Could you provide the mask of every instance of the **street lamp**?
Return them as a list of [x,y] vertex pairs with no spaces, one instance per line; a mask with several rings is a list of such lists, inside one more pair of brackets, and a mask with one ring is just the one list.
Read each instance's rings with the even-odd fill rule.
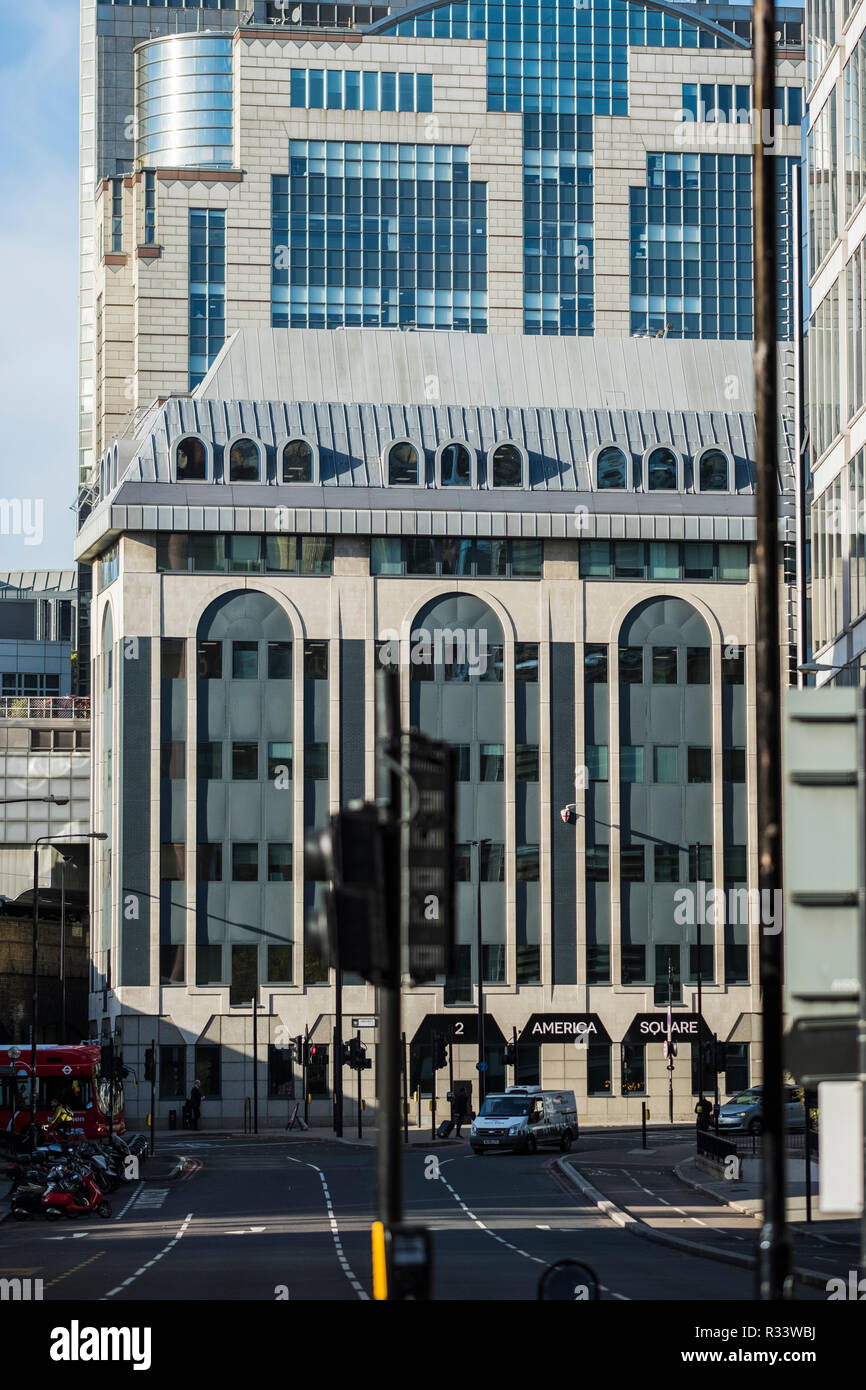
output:
[[37,1031],[38,1009],[38,869],[39,844],[45,842],[50,843],[58,839],[78,839],[105,840],[109,837],[106,832],[88,831],[90,832],[74,832],[38,837],[34,842],[33,915],[32,938],[32,990],[31,1013],[31,1074],[30,1129],[30,1152],[35,1151],[37,1138],[36,1119],[37,1079]]
[[63,806],[68,804],[68,798],[51,795],[43,797],[35,796],[5,798],[0,798],[0,804],[15,804],[29,802],[40,802]]
[[483,983],[483,953],[481,903],[481,860],[482,846],[491,844],[490,838],[469,841],[470,846],[478,848],[477,863],[476,906],[478,993],[477,1003],[478,1015],[477,1037],[478,1049],[479,1105],[484,1099],[486,1090],[485,1079],[486,1058],[484,1020]]

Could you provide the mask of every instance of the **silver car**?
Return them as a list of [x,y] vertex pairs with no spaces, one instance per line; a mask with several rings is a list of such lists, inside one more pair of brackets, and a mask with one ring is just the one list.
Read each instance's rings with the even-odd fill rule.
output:
[[[756,1086],[739,1092],[722,1106],[719,1113],[719,1132],[745,1132],[759,1135],[764,1129],[762,1087]],[[783,1116],[785,1128],[790,1131],[805,1129],[805,1121],[802,1088],[786,1085],[783,1090]]]

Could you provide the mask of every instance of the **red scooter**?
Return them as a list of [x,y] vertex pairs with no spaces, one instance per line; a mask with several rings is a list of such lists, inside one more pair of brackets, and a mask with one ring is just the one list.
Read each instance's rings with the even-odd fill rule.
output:
[[112,1207],[90,1174],[85,1171],[65,1175],[56,1167],[49,1176],[49,1184],[42,1198],[42,1204],[47,1220],[56,1220],[65,1214],[69,1219],[94,1211],[106,1220],[112,1216]]

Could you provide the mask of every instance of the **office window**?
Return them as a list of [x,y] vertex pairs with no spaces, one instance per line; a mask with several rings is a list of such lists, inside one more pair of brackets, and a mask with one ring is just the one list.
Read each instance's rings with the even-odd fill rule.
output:
[[652,676],[653,684],[677,684],[677,647],[652,647]]
[[681,882],[680,863],[680,850],[677,845],[669,844],[654,844],[654,878],[656,883],[677,883]]
[[609,750],[608,745],[586,745],[587,774],[590,781],[607,781],[609,774]]
[[235,1006],[251,1005],[258,995],[258,947],[254,945],[233,945],[231,949],[231,970],[230,1005]]
[[285,445],[282,454],[282,482],[287,483],[313,483],[313,454],[311,446],[304,439],[295,439]]
[[455,843],[454,848],[454,859],[453,857],[455,881],[468,882],[472,880],[472,865],[471,846],[467,843]]
[[718,450],[707,450],[700,456],[699,465],[699,484],[701,492],[718,491],[726,491],[728,487],[728,461],[725,455]]
[[732,649],[724,648],[721,665],[723,683],[744,685],[745,675],[745,650],[741,647]]
[[164,944],[159,947],[159,959],[160,983],[164,985],[181,985],[185,983],[185,946],[176,944]]
[[590,1044],[587,1048],[587,1095],[592,1096],[604,1096],[612,1094],[611,1075],[611,1048],[609,1044]]
[[645,878],[645,845],[638,845],[622,846],[620,852],[620,875],[623,882],[643,882]]
[[688,849],[688,874],[690,882],[698,882],[711,883],[713,878],[713,853],[711,844],[691,844]]
[[620,778],[622,783],[641,783],[645,781],[645,751],[644,746],[620,745]]
[[197,775],[202,780],[217,780],[222,778],[222,746],[221,742],[207,741],[198,744],[197,755]]
[[687,778],[689,783],[709,783],[712,779],[712,770],[711,747],[705,747],[689,746],[687,750]]
[[145,245],[152,245],[155,241],[156,215],[156,198],[155,175],[154,171],[146,171],[144,175],[144,239]]
[[304,678],[310,680],[328,680],[328,640],[314,640],[305,642],[304,647]]
[[179,482],[207,480],[207,451],[203,442],[197,437],[191,436],[185,438],[178,443],[176,453],[176,477]]
[[610,945],[587,945],[586,956],[587,984],[605,984],[610,983]]
[[197,648],[198,666],[198,675],[200,679],[222,679],[222,641],[200,641]]
[[677,746],[663,746],[655,745],[653,749],[653,782],[658,783],[675,783],[679,781],[678,757],[679,750]]
[[267,646],[267,673],[268,679],[292,679],[292,641],[268,641]]
[[[290,1100],[294,1097],[293,1051],[291,1046],[281,1047],[268,1045],[268,1072],[267,1093],[269,1097]],[[268,980],[272,980],[269,967]],[[269,954],[275,948],[269,948]]]
[[222,983],[222,945],[216,944],[214,945],[197,945],[196,950],[196,982],[197,986]]
[[232,847],[232,881],[237,882],[254,882],[258,880],[258,843],[233,842]]
[[291,781],[293,772],[293,744],[288,741],[268,741],[268,780],[282,786],[285,783]]
[[684,567],[683,572],[684,578],[697,580],[712,579],[714,570],[714,550],[712,542],[692,542],[684,546]]
[[251,439],[244,438],[236,440],[232,443],[229,453],[229,482],[250,482],[259,481],[261,469],[261,459],[259,446]]
[[539,752],[538,745],[530,745],[518,744],[516,748],[516,781],[537,782],[539,778]]
[[505,854],[505,846],[500,841],[480,845],[480,874],[482,882],[504,881]]
[[236,534],[228,536],[228,572],[238,574],[257,574],[261,572],[261,561],[262,537],[255,535]]
[[267,948],[267,983],[292,983],[293,977],[293,950],[291,944],[279,945],[269,944]]
[[741,783],[746,781],[746,750],[742,747],[732,747],[723,749],[723,776],[726,781]]
[[324,742],[315,742],[305,745],[304,753],[304,775],[306,779],[328,781],[328,744]]
[[417,449],[410,442],[404,441],[391,446],[388,452],[387,475],[388,484],[392,486],[417,486],[419,482],[419,458]]
[[654,952],[655,960],[654,1005],[682,1002],[682,989],[680,975],[680,948],[678,944],[657,944]]
[[480,781],[485,782],[500,782],[504,780],[504,744],[482,744],[480,755]]
[[738,1093],[743,1090],[747,1089],[750,1083],[749,1076],[749,1057],[750,1045],[746,1043],[733,1043],[727,1042],[725,1053],[724,1093],[729,1095]]
[[190,391],[200,384],[224,343],[226,334],[225,287],[226,214],[224,209],[202,209],[190,208],[188,214],[189,223],[188,288],[188,387]]
[[219,1097],[221,1089],[220,1062],[221,1049],[219,1045],[205,1044],[196,1044],[195,1049],[195,1078],[199,1081],[202,1095],[208,1097]]
[[254,680],[258,679],[258,643],[254,641],[232,641],[232,679],[247,679]]
[[747,882],[747,845],[726,844],[724,848],[724,873],[726,881],[733,883]]
[[744,944],[740,945],[725,942],[725,984],[746,984],[749,980],[748,955],[748,946]]
[[469,782],[471,778],[471,750],[468,744],[453,745],[454,756],[455,778],[456,782]]
[[584,648],[584,677],[585,683],[608,683],[608,649],[605,644],[587,643]]
[[162,843],[160,849],[160,878],[169,881],[183,881],[185,877],[185,844],[182,842]]
[[680,553],[680,542],[650,542],[648,546],[649,560],[647,577],[656,580],[679,579],[681,570]]
[[528,845],[518,845],[516,851],[516,878],[517,882],[526,881],[539,881],[539,847],[536,843]]
[[611,445],[600,450],[596,462],[596,485],[599,490],[608,489],[625,489],[627,485],[627,462],[625,454],[618,448]]
[[642,945],[629,945],[623,944],[621,948],[621,981],[623,985],[629,985],[642,984],[646,982],[646,947]]
[[635,578],[640,579],[644,577],[645,561],[645,547],[643,541],[616,541],[613,546],[614,560],[614,578],[619,579]]
[[268,881],[277,882],[287,882],[292,880],[292,847],[290,843],[270,842],[268,846]]
[[700,977],[702,983],[712,983],[714,979],[714,950],[712,942],[702,943],[699,954],[697,944],[690,944],[689,949],[689,983],[696,983],[698,976],[698,968],[700,964]]
[[440,456],[440,479],[442,486],[470,486],[472,473],[471,462],[471,456],[468,449],[463,445],[455,442],[447,445],[442,450]]
[[207,843],[199,842],[197,846],[197,879],[201,881],[214,882],[222,881],[222,862],[223,848],[222,843]]
[[678,462],[676,456],[671,450],[660,448],[652,451],[647,460],[646,467],[647,472],[646,485],[649,490],[676,490],[678,486]]
[[609,846],[605,845],[596,846],[587,847],[585,855],[586,876],[587,882],[609,882]]
[[619,676],[620,684],[641,684],[643,680],[643,648],[639,646],[619,647]]
[[623,1095],[645,1094],[645,1045],[621,1044],[621,1091]]
[[186,645],[184,639],[162,638],[160,645],[161,669],[161,678],[166,679],[184,678],[186,673],[185,663]]
[[523,459],[520,450],[512,444],[505,443],[500,445],[493,451],[492,464],[492,484],[493,488],[502,487],[519,487],[522,482]]
[[170,741],[161,745],[161,767],[160,774],[162,779],[181,780],[186,777],[186,745],[184,741]]
[[185,1067],[186,1047],[159,1045],[159,1093],[161,1098],[185,1098],[187,1094]]
[[611,571],[611,549],[609,541],[589,540],[580,541],[579,554],[579,572],[581,578],[609,578]]
[[258,743],[234,742],[232,746],[232,780],[258,780]]
[[686,656],[687,684],[707,685],[710,683],[710,647],[688,647]]

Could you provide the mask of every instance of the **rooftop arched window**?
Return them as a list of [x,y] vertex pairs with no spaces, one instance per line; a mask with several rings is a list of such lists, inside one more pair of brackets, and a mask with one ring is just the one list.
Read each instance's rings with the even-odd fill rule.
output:
[[659,490],[672,491],[678,489],[678,460],[676,455],[671,449],[664,447],[652,449],[646,458],[646,471],[645,484],[646,490]]
[[469,487],[472,483],[472,457],[468,447],[456,441],[452,441],[442,447],[439,456],[439,478],[442,486],[456,486]]
[[726,455],[719,449],[707,449],[701,455],[698,461],[698,478],[700,492],[725,491],[729,490],[729,461]]
[[313,450],[310,444],[304,439],[298,438],[289,441],[284,447],[282,455],[282,483],[312,483],[314,466]]
[[390,486],[419,486],[419,454],[415,446],[408,439],[391,444],[387,456],[387,481]]
[[188,481],[207,480],[207,450],[202,440],[194,436],[184,437],[178,444],[176,451],[176,477],[178,481]]
[[491,452],[490,469],[493,487],[518,487],[522,485],[523,477],[523,455],[520,449],[512,443],[507,442],[496,445]]
[[259,446],[250,438],[238,438],[231,444],[229,452],[229,482],[255,482],[260,480],[261,472],[261,456]]
[[596,460],[596,485],[599,490],[610,489],[626,489],[628,485],[628,469],[626,456],[620,448],[611,445],[603,447],[598,453]]

